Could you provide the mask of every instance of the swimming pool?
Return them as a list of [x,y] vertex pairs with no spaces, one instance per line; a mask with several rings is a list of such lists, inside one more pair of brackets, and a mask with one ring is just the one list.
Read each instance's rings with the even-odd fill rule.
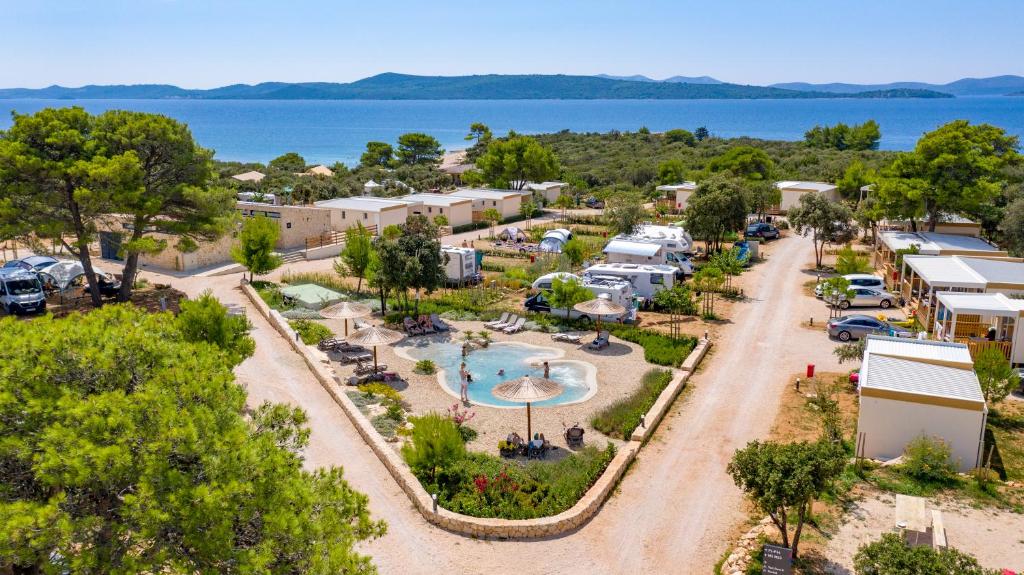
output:
[[[439,369],[438,380],[444,390],[455,398],[460,396],[459,365],[464,360],[472,376],[468,391],[471,403],[503,408],[522,407],[522,404],[505,401],[492,396],[491,390],[501,382],[526,375],[543,376],[543,361],[549,361],[550,378],[563,385],[564,391],[560,396],[531,405],[542,407],[576,403],[590,398],[596,391],[596,369],[592,364],[582,361],[559,359],[565,354],[562,350],[515,342],[496,342],[485,348],[472,350],[463,360],[461,342],[420,340],[407,340],[395,348],[397,353],[415,361],[426,359],[432,360]],[[498,376],[499,369],[504,369],[504,375]]]

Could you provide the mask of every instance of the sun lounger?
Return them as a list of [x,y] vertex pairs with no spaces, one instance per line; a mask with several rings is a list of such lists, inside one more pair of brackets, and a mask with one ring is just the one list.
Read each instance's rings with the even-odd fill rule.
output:
[[446,332],[450,330],[450,326],[447,325],[444,321],[439,318],[438,314],[434,313],[430,315],[430,319],[433,325],[436,330],[442,332]]
[[388,366],[384,364],[378,365],[375,370],[373,365],[368,363],[364,363],[361,361],[357,361],[355,372],[356,375],[361,375],[377,373],[382,373],[388,370]]
[[417,325],[414,319],[410,317],[405,317],[403,320],[403,325],[406,332],[411,336],[420,335],[424,333],[421,327]]
[[507,324],[510,314],[509,312],[504,312],[499,319],[483,323],[485,327],[491,328],[500,324]]
[[372,360],[372,353],[364,350],[356,350],[348,352],[339,352],[339,363],[346,364],[356,363],[364,361]]
[[569,343],[576,344],[580,344],[582,340],[581,336],[573,334],[565,333],[556,333],[551,336],[554,341],[564,342]]
[[583,443],[584,429],[577,424],[572,427],[566,429],[564,435],[566,442],[569,447],[582,447]]
[[317,344],[317,348],[321,351],[327,352],[332,351],[347,343],[334,337],[329,337],[324,339],[323,339]]
[[513,325],[518,321],[519,317],[517,314],[511,314],[508,321],[504,323],[501,323],[488,326],[491,329],[500,331]]
[[516,320],[515,323],[501,330],[507,334],[513,334],[518,332],[522,330],[527,319],[521,317]]
[[602,349],[610,344],[609,339],[610,335],[608,331],[601,331],[596,339],[589,344],[589,347],[592,349],[598,350]]

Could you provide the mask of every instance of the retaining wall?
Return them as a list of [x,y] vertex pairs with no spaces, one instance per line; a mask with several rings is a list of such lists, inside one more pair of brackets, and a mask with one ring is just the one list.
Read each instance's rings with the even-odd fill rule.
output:
[[373,427],[371,423],[345,393],[342,386],[335,376],[325,355],[299,341],[285,318],[268,306],[250,285],[243,283],[241,289],[257,309],[300,355],[316,378],[351,421],[363,439],[375,453],[424,518],[431,523],[454,532],[475,537],[502,538],[534,538],[557,535],[578,528],[596,514],[637,454],[645,438],[652,433],[674,399],[685,385],[690,373],[706,352],[709,342],[701,342],[683,364],[690,363],[690,371],[680,370],[645,417],[647,425],[640,433],[634,432],[629,441],[619,448],[616,455],[596,482],[572,508],[553,516],[527,520],[516,520],[481,518],[458,514],[434,505],[432,499],[400,456]]

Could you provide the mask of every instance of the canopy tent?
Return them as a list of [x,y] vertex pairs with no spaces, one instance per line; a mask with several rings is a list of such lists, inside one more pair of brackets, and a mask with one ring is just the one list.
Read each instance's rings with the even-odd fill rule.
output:
[[511,226],[506,228],[498,234],[498,239],[506,241],[527,241],[527,235],[518,227]]
[[[65,291],[76,282],[79,278],[84,276],[84,271],[80,262],[67,260],[68,261],[61,261],[38,270],[42,282],[62,292]],[[94,265],[93,270],[97,277],[112,281],[114,280],[113,276]]]

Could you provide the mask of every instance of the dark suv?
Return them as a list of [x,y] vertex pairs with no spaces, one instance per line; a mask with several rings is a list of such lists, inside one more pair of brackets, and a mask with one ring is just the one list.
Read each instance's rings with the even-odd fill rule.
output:
[[779,229],[769,223],[753,223],[748,225],[744,233],[744,237],[748,238],[775,239],[779,238],[780,234]]

